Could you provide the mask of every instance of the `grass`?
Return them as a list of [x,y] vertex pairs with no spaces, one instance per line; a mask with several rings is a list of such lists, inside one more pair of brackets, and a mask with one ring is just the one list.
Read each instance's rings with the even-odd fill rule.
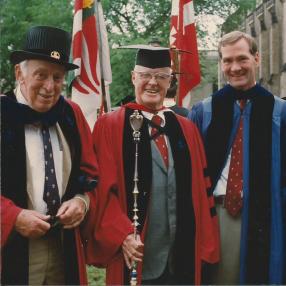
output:
[[87,266],[88,284],[88,285],[95,286],[105,286],[105,269],[100,269],[93,266]]

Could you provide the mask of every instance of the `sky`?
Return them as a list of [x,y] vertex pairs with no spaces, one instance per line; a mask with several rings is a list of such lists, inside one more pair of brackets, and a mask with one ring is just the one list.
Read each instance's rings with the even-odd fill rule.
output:
[[214,15],[197,15],[196,18],[196,23],[201,27],[199,28],[208,33],[205,39],[199,39],[198,37],[198,46],[199,50],[216,50],[217,48],[218,40],[220,37],[220,28],[222,24],[224,21],[224,19],[218,16]]

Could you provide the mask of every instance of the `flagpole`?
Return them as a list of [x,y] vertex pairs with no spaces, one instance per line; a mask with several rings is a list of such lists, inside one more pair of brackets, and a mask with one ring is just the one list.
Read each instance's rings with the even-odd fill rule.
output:
[[180,81],[180,56],[181,52],[174,46],[171,47],[171,51],[172,51],[174,56],[173,57],[173,65],[174,73],[177,79],[177,83],[176,98],[176,103],[177,105],[179,101],[179,97]]
[[101,106],[103,106],[104,110],[104,112],[110,112],[111,110],[111,108],[109,104],[107,104],[107,96],[106,92],[105,81],[103,75],[102,53],[102,45],[101,30],[99,18],[99,7],[98,2],[99,4],[100,0],[96,0],[95,2],[96,8],[96,26],[98,38],[99,52],[100,65],[101,83],[102,98],[102,102]]

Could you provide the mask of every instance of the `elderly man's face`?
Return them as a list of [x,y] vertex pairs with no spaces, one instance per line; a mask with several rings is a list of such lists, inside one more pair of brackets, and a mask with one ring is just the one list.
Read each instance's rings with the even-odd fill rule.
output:
[[132,74],[132,81],[134,85],[135,89],[136,102],[145,106],[151,109],[156,110],[162,107],[165,96],[170,85],[171,79],[171,69],[167,67],[163,68],[157,68],[153,69],[140,66],[136,66]]
[[36,60],[27,60],[25,65],[21,68],[19,64],[15,66],[15,72],[17,81],[19,82],[21,91],[23,95],[28,102],[31,108],[39,112],[45,112],[51,109],[57,102],[60,96],[62,89],[64,80],[65,72],[65,68],[61,65],[41,60]]

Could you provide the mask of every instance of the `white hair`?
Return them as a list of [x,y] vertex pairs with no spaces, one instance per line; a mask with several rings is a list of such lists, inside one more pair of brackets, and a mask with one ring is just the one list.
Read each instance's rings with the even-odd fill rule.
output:
[[20,61],[19,65],[22,72],[25,77],[27,73],[27,70],[28,60],[25,60],[21,62]]
[[[27,68],[28,64],[28,60],[25,60],[23,61],[18,64],[21,71],[24,77],[25,75],[26,77],[28,70],[28,66]],[[19,85],[19,81],[17,79],[15,83],[16,87]]]

